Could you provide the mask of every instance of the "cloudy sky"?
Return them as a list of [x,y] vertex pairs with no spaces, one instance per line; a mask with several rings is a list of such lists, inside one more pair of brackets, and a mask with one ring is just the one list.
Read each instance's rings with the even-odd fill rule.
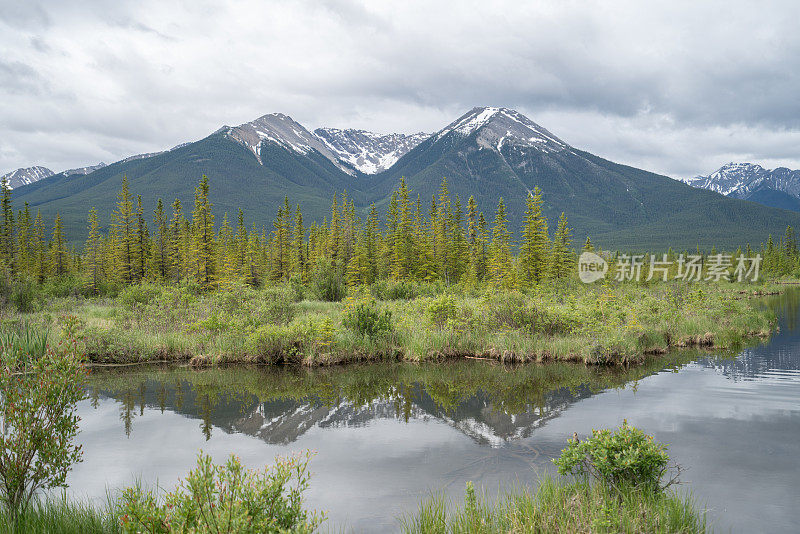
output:
[[204,137],[224,124],[239,124],[271,112],[284,112],[308,127],[329,126],[405,132],[436,131],[476,104],[515,107],[571,144],[606,158],[676,177],[710,172],[729,161],[754,161],[766,166],[800,166],[800,3],[790,0],[782,2],[647,2],[507,1],[444,2],[407,0],[403,2],[314,0],[287,2],[256,0],[213,1],[113,0],[0,0],[0,173],[22,166],[43,165],[56,171],[165,148]]

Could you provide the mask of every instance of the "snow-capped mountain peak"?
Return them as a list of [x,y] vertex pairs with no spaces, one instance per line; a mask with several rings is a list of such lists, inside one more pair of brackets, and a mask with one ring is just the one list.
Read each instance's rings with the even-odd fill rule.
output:
[[353,170],[340,162],[338,157],[317,137],[287,115],[280,113],[274,113],[265,115],[253,121],[234,127],[223,127],[223,133],[252,152],[258,161],[263,164],[261,153],[262,142],[266,142],[275,144],[300,154],[306,155],[313,150],[317,151],[341,169],[351,174]]
[[782,167],[770,170],[754,163],[736,163],[732,162],[723,166],[716,171],[707,176],[697,176],[681,180],[694,187],[708,189],[724,195],[742,199],[749,199],[753,193],[763,190],[772,190],[782,192],[800,199],[800,170],[792,170]]
[[302,155],[308,155],[314,149],[342,170],[352,175],[357,171],[367,174],[374,174],[389,168],[402,156],[430,135],[422,133],[409,135],[401,134],[392,134],[384,135],[356,129],[319,128],[311,132],[288,116],[281,113],[276,113],[263,116],[255,120],[236,127],[224,127],[219,131],[251,151],[258,161],[263,164],[261,151],[262,143],[272,143]]
[[389,168],[401,157],[431,135],[422,133],[408,135],[395,133],[383,135],[363,130],[352,129],[318,128],[313,132],[338,158],[365,174],[376,174]]
[[452,123],[436,134],[437,139],[441,138],[450,133],[464,137],[475,134],[477,143],[482,147],[500,151],[504,145],[509,144],[518,146],[531,147],[544,152],[554,152],[568,149],[569,145],[541,126],[537,124],[524,115],[512,109],[500,107],[476,107]]
[[20,168],[5,174],[1,178],[6,178],[11,189],[25,185],[27,185],[48,177],[54,175],[54,172],[45,167],[39,166],[34,166],[27,168]]

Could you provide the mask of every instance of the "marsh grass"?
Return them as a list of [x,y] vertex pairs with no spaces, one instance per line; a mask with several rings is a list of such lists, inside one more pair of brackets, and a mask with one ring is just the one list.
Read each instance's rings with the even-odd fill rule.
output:
[[567,481],[544,476],[536,490],[520,488],[502,495],[494,502],[486,498],[474,498],[469,486],[464,504],[453,504],[441,495],[435,495],[422,502],[416,514],[401,518],[402,530],[407,533],[444,534],[473,533],[621,533],[701,533],[707,531],[705,512],[699,510],[692,496],[680,496],[673,493],[657,493],[629,487],[610,489],[602,485]]
[[[758,305],[752,294],[770,293],[778,287],[767,284],[705,283],[675,282],[645,285],[613,283],[587,286],[576,282],[521,291],[499,291],[491,288],[437,287],[434,294],[430,285],[416,292],[411,285],[396,293],[380,285],[370,289],[361,288],[339,303],[297,299],[302,296],[288,284],[257,289],[241,285],[204,294],[189,286],[161,286],[149,284],[127,288],[114,298],[83,299],[75,296],[50,298],[42,311],[8,317],[5,321],[28,321],[51,326],[54,338],[76,337],[91,361],[120,363],[156,360],[191,360],[205,364],[242,362],[247,363],[326,365],[351,361],[401,359],[418,362],[468,356],[512,362],[562,360],[596,364],[641,363],[647,353],[659,354],[674,348],[700,345],[734,349],[756,337],[765,337],[772,330],[776,316],[771,307]],[[358,334],[347,317],[349,308],[367,298],[376,313],[391,315],[391,327],[379,336]],[[68,332],[64,327],[64,316],[76,317]],[[400,295],[414,296],[405,301]]]
[[16,523],[11,522],[10,517],[0,508],[0,533],[5,534],[113,534],[121,532],[111,505],[104,508],[85,502],[71,501],[62,496],[37,501],[28,507]]

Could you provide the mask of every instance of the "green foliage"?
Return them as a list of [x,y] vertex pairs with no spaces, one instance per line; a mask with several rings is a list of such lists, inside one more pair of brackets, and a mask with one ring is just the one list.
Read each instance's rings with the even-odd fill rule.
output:
[[278,286],[268,288],[263,291],[262,298],[264,303],[261,308],[264,319],[271,323],[285,324],[289,323],[296,315],[296,308],[295,303],[297,295],[294,289],[290,286]]
[[152,491],[145,491],[139,485],[124,490],[118,514],[123,531],[131,534],[140,532],[161,533],[179,532],[208,533],[309,533],[314,531],[325,518],[303,508],[303,493],[309,487],[310,475],[308,464],[310,454],[278,460],[262,472],[248,471],[233,454],[224,465],[214,465],[210,456],[200,452],[195,470],[191,470],[175,491],[168,493],[162,498]]
[[469,484],[463,506],[449,506],[444,497],[438,494],[422,502],[417,513],[402,520],[402,531],[409,533],[429,534],[506,533],[542,533],[546,532],[581,533],[643,533],[647,532],[699,534],[707,531],[705,513],[700,511],[691,497],[678,496],[668,492],[656,493],[627,486],[615,489],[599,484],[591,485],[584,482],[568,483],[543,476],[535,490],[523,487],[503,495],[495,502],[475,498],[473,488]]
[[1,335],[2,354],[0,358],[0,412],[3,422],[3,432],[0,436],[0,488],[0,497],[13,521],[26,509],[37,491],[66,486],[66,477],[73,464],[81,460],[81,447],[72,443],[78,430],[77,402],[84,398],[85,372],[79,355],[69,350],[57,351],[46,345],[46,334],[34,334],[29,328],[15,335],[5,332]]
[[345,308],[342,321],[343,325],[358,335],[373,339],[387,338],[393,332],[392,315],[389,310],[381,310],[377,305],[375,301],[371,299],[362,299],[358,301],[350,299]]
[[448,294],[444,294],[432,300],[426,307],[425,314],[429,321],[439,328],[443,328],[449,320],[455,320],[458,310],[455,297]]
[[608,429],[594,430],[592,436],[582,441],[576,438],[571,439],[559,458],[553,460],[561,475],[571,474],[595,479],[599,482],[613,486],[627,485],[652,490],[662,490],[661,481],[668,469],[669,457],[666,452],[667,446],[656,441],[639,429],[629,425],[626,420],[616,432]]
[[132,285],[125,288],[120,294],[120,302],[128,309],[132,309],[137,306],[141,306],[146,305],[161,298],[163,293],[162,287],[155,284],[143,283],[142,284]]
[[342,300],[346,294],[346,288],[343,276],[339,269],[333,262],[326,260],[321,260],[312,274],[311,284],[313,292],[318,299],[329,302],[337,302]]

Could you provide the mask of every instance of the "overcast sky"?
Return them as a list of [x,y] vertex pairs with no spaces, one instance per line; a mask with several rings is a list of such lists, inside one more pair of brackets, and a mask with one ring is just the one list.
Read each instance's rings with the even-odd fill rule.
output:
[[289,2],[255,1],[0,0],[0,173],[24,166],[43,165],[57,171],[103,161],[108,163],[136,153],[160,150],[204,137],[224,124],[236,125],[272,112],[284,112],[309,128],[324,126],[361,128],[381,132],[435,132],[475,105],[492,105],[516,108],[572,145],[616,161],[677,177],[709,173],[728,161],[752,161],[767,166],[800,167],[800,2],[680,2],[609,2],[431,1],[375,2],[319,0]]

